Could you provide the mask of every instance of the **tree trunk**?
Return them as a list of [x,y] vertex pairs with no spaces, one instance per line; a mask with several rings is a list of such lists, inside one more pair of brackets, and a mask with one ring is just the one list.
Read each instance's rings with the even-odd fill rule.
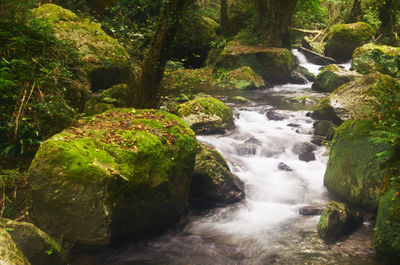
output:
[[181,22],[187,2],[188,3],[192,1],[188,0],[170,0],[165,2],[160,17],[157,28],[144,61],[143,61],[141,74],[137,83],[131,90],[134,93],[131,96],[131,101],[133,106],[139,108],[154,108],[158,107],[160,97],[159,93],[161,80],[162,80],[166,63],[169,57],[170,50],[172,45],[178,28]]
[[394,31],[395,25],[397,18],[397,16],[400,10],[400,5],[399,0],[386,0],[381,3],[379,9],[379,17],[381,21],[381,25],[380,30],[383,36],[382,40],[383,39],[388,39],[388,44],[391,44],[392,41],[396,41],[394,39],[395,36]]
[[352,8],[348,18],[346,21],[346,23],[354,23],[358,21],[361,15],[362,9],[361,4],[361,0],[354,0]]
[[228,36],[229,26],[228,8],[228,4],[227,0],[221,0],[220,5],[220,22],[222,34],[225,36]]
[[258,23],[257,28],[262,41],[267,42],[268,45],[275,47],[285,47],[289,48],[290,44],[289,35],[289,28],[294,12],[296,6],[297,0],[255,0],[255,6],[257,14],[258,19]]

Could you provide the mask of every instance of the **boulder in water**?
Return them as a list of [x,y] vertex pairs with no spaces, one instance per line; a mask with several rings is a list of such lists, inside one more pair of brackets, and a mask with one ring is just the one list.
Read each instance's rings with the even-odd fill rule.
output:
[[330,201],[326,207],[323,211],[318,224],[318,232],[319,236],[328,241],[331,241],[336,239],[343,235],[352,231],[356,228],[362,223],[362,219],[358,213],[351,210],[346,204],[334,201]]
[[281,161],[278,165],[278,169],[284,171],[286,171],[289,172],[294,170],[291,168],[286,164],[282,162]]
[[352,68],[359,72],[363,74],[367,74],[375,72],[380,72],[384,74],[390,75],[397,78],[400,78],[400,47],[395,47],[384,45],[379,45],[371,43],[368,43],[356,49],[353,55]]
[[356,22],[358,23],[336,25],[332,26],[328,34],[328,39],[325,46],[325,56],[331,57],[335,59],[340,63],[345,62],[350,60],[355,49],[360,46],[372,40],[375,33],[373,29],[369,24],[362,22]]
[[314,128],[314,135],[323,136],[329,141],[332,140],[337,126],[331,122],[326,120],[322,120],[314,122],[313,126]]
[[57,239],[62,238],[67,242],[90,247],[107,246],[111,241],[122,239],[134,239],[144,234],[150,234],[166,227],[178,219],[186,209],[188,202],[189,189],[197,150],[197,143],[193,131],[177,116],[165,112],[154,110],[114,109],[102,114],[80,120],[76,127],[69,128],[42,143],[29,169],[29,187],[32,198],[32,214],[34,222],[37,226]]
[[335,64],[336,62],[336,60],[334,59],[323,55],[311,50],[311,46],[307,47],[309,48],[303,47],[298,48],[304,55],[307,59],[310,62],[314,64],[320,65],[324,66],[323,65]]
[[280,113],[276,111],[272,110],[268,110],[270,111],[267,111],[266,115],[269,120],[280,121],[285,119],[288,118],[288,115],[284,114],[285,113]]
[[344,198],[348,201],[364,208],[376,211],[381,191],[382,183],[385,176],[386,169],[384,161],[378,158],[377,154],[386,151],[390,151],[391,147],[387,144],[374,142],[371,133],[374,129],[373,122],[369,120],[349,120],[337,128],[335,136],[332,142],[330,154],[324,179],[324,184],[328,189]]
[[372,73],[370,74],[361,76],[352,81],[341,86],[333,92],[327,97],[323,98],[316,106],[311,116],[313,118],[319,120],[328,120],[338,125],[349,119],[359,118],[363,117],[380,104],[375,96],[384,93],[393,96],[400,92],[400,83],[390,76],[379,73]]
[[196,160],[190,190],[190,196],[200,200],[208,204],[216,206],[223,206],[240,201],[245,198],[244,188],[244,184],[236,175],[232,174],[224,158],[215,150],[202,144],[201,151],[196,156]]
[[360,74],[354,71],[345,70],[336,65],[331,64],[323,68],[323,69],[318,75],[315,82],[313,84],[311,89],[322,92],[329,92],[329,93],[333,91],[342,85],[351,81],[355,80],[355,78],[361,76]]
[[295,144],[293,148],[292,149],[293,153],[298,154],[310,152],[312,152],[316,150],[316,146],[313,144],[306,142],[301,143]]
[[216,134],[223,133],[234,128],[233,113],[231,109],[218,99],[209,96],[205,96],[194,99],[179,105],[176,112],[197,134]]
[[315,154],[312,152],[307,152],[299,154],[299,160],[303,161],[308,162],[316,160]]

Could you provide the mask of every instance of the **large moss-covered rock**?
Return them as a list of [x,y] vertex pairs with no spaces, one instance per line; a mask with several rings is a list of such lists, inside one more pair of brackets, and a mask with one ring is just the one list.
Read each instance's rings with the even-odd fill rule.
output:
[[325,67],[323,69],[318,75],[315,82],[313,84],[311,89],[322,92],[329,92],[329,93],[333,91],[337,88],[344,84],[354,80],[355,78],[361,76],[357,72],[353,71],[346,70],[336,65],[332,64]]
[[203,145],[201,151],[196,155],[196,159],[190,191],[190,196],[205,202],[205,203],[218,206],[224,206],[241,200],[245,197],[244,188],[244,183],[236,176],[232,174],[224,158],[215,150],[209,147]]
[[325,55],[331,57],[335,59],[339,62],[344,62],[350,60],[355,49],[360,46],[372,40],[374,36],[374,31],[372,27],[368,24],[363,22],[356,22],[358,23],[336,25],[331,28],[328,34],[328,38],[327,42],[325,46]]
[[30,264],[24,255],[16,246],[11,237],[7,232],[6,230],[0,227],[0,264],[5,265],[30,265]]
[[352,67],[359,72],[365,74],[371,73],[376,71],[396,77],[400,79],[400,47],[395,47],[383,45],[378,45],[371,43],[362,46],[356,49],[353,55]]
[[383,258],[389,264],[397,264],[400,259],[400,187],[398,183],[392,182],[389,188],[380,198],[378,213],[376,221],[376,225],[374,231],[374,246],[378,257]]
[[189,89],[197,91],[202,91],[206,92],[212,90],[216,90],[220,91],[225,90],[244,90],[257,89],[265,87],[265,81],[248,66],[244,66],[233,70],[213,73],[211,68],[190,69],[166,69],[162,83],[165,88],[169,90],[180,90],[180,91]]
[[316,106],[312,116],[313,118],[323,120],[329,120],[336,124],[339,124],[349,119],[362,117],[371,112],[372,109],[380,104],[377,99],[376,95],[388,93],[387,94],[395,95],[400,92],[400,83],[390,76],[379,73],[371,73],[371,74],[358,77],[353,81],[347,83],[341,86],[330,94],[328,97],[322,99]]
[[290,73],[298,66],[293,55],[289,50],[282,48],[271,48],[263,46],[252,46],[244,45],[238,41],[230,41],[225,47],[219,56],[215,64],[215,69],[223,68],[224,69],[234,69],[245,66],[249,66],[250,67],[267,82],[272,84],[281,83],[286,83],[290,78]]
[[81,120],[76,127],[67,129],[44,142],[39,149],[29,169],[30,188],[32,196],[32,216],[35,223],[42,229],[57,238],[61,237],[68,242],[91,246],[103,246],[121,238],[135,239],[136,236],[156,231],[167,226],[181,216],[186,209],[189,189],[197,145],[194,133],[184,122],[174,115],[165,112],[152,110],[115,109],[104,113]]
[[185,63],[197,67],[201,67],[206,59],[208,52],[210,49],[210,43],[217,39],[217,32],[219,29],[219,24],[212,19],[201,15],[197,9],[187,11],[184,17],[181,26],[178,30],[176,35],[177,41],[174,50],[173,57],[186,59]]
[[383,144],[379,144],[372,141],[374,127],[371,120],[349,120],[338,127],[333,141],[326,171],[324,178],[324,185],[331,191],[343,197],[350,202],[371,210],[377,210],[381,188],[381,184],[386,172],[386,168],[383,161],[378,158],[377,154],[386,150],[390,150],[390,146]]
[[233,113],[231,109],[218,99],[209,96],[197,98],[179,105],[177,109],[177,114],[198,134],[206,134],[225,133],[226,131],[234,128]]
[[117,107],[127,107],[128,105],[129,92],[127,84],[121,83],[123,84],[119,84],[112,86],[112,87],[101,92],[98,97],[101,102],[103,103],[112,104]]
[[91,81],[92,86],[92,90],[106,89],[115,84],[121,83],[124,79],[129,67],[129,57],[127,52],[123,46],[115,39],[106,34],[101,28],[101,25],[86,18],[82,19],[71,11],[53,4],[44,4],[32,11],[38,18],[47,19],[52,27],[55,31],[55,36],[59,39],[65,41],[78,51],[82,59],[83,71]]
[[60,246],[60,245],[44,232],[32,224],[25,222],[18,222],[8,219],[0,218],[0,228],[6,229],[11,236],[18,249],[22,251],[25,256],[32,265],[58,265],[67,264],[66,253]]
[[334,240],[347,233],[350,232],[359,225],[361,224],[361,218],[349,208],[346,204],[334,201],[330,201],[325,208],[322,213],[317,227],[319,235],[323,238],[328,241]]

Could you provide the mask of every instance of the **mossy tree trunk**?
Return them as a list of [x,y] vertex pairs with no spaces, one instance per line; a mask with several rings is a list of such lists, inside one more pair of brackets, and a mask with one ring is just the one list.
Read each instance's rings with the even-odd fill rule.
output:
[[221,0],[220,5],[220,22],[222,34],[225,36],[228,36],[229,25],[228,6],[228,1],[226,0]]
[[297,0],[255,0],[255,6],[258,18],[258,22],[257,29],[262,41],[266,42],[269,45],[275,47],[285,47],[289,48],[290,44],[289,35],[289,28],[296,6]]
[[170,52],[177,30],[183,17],[185,8],[193,0],[169,0],[164,2],[156,31],[142,65],[142,71],[136,83],[131,90],[133,93],[131,97],[132,106],[139,108],[158,108],[160,96],[159,93],[161,80],[162,80],[166,63],[169,57]]
[[346,21],[346,23],[354,23],[358,21],[359,21],[361,14],[362,11],[361,0],[354,0],[352,8],[348,18]]
[[395,35],[394,32],[395,25],[397,21],[397,18],[400,12],[400,1],[398,0],[384,0],[386,1],[381,1],[379,7],[379,17],[381,21],[381,25],[380,30],[383,36],[383,41],[387,43],[385,44],[389,44],[393,45]]

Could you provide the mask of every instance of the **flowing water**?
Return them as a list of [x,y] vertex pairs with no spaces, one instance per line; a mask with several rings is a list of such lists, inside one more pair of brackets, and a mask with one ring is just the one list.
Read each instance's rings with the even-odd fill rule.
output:
[[[327,244],[317,236],[316,227],[320,216],[303,216],[299,214],[299,209],[305,206],[324,206],[329,199],[328,194],[323,185],[323,177],[327,161],[326,147],[316,147],[315,154],[317,160],[308,162],[300,161],[298,156],[309,143],[312,137],[313,120],[305,115],[316,100],[324,95],[311,91],[311,84],[301,85],[287,84],[264,90],[237,93],[249,98],[250,102],[243,105],[231,104],[235,114],[236,129],[224,135],[206,136],[198,136],[200,141],[214,147],[226,158],[232,171],[245,182],[246,200],[228,207],[209,210],[192,210],[178,225],[157,238],[108,251],[102,255],[96,264],[146,265],[171,264],[181,265],[238,264],[249,265],[264,264],[379,264],[374,258],[372,244],[372,223],[366,221],[359,230],[334,244]],[[307,67],[312,73],[318,73],[320,67],[308,63],[302,55],[294,51],[303,66]],[[271,110],[283,120],[269,120],[265,114]],[[283,171],[278,168],[279,163],[285,163],[293,171]]]

